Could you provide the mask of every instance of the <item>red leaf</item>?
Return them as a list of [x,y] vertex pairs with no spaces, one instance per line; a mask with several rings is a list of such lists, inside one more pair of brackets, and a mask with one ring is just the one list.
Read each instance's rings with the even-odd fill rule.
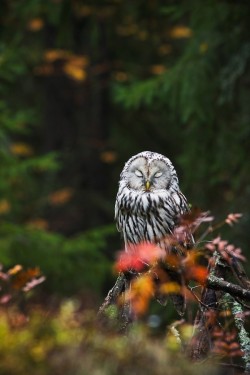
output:
[[165,251],[153,244],[147,243],[141,243],[137,245],[132,245],[128,247],[126,251],[121,251],[123,252],[118,253],[118,257],[115,265],[115,269],[119,272],[123,272],[132,269],[138,272],[142,271],[142,270],[151,265],[158,260],[163,258],[165,255]]

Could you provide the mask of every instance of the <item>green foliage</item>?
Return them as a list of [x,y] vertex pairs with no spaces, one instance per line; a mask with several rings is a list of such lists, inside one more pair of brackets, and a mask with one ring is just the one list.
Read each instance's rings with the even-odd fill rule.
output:
[[150,79],[141,82],[137,82],[127,86],[117,85],[119,84],[114,84],[113,90],[113,94],[115,99],[118,103],[122,103],[126,109],[133,108],[138,108],[142,104],[150,105],[154,99],[158,97],[157,92],[162,80],[163,79],[155,78],[154,79]]
[[[34,155],[34,149],[27,142],[14,141],[17,137],[21,137],[27,133],[29,134],[28,122],[32,120],[34,116],[32,112],[23,110],[12,112],[3,101],[0,105],[2,110],[0,117],[1,126],[0,137],[0,189],[1,199],[8,202],[9,208],[7,213],[10,220],[17,222],[23,219],[28,219],[30,214],[30,207],[34,205],[41,193],[41,186],[45,186],[43,181],[46,175],[58,169],[59,165],[57,159],[58,155],[54,152],[43,155]],[[1,210],[0,214],[5,214]]]
[[38,265],[45,276],[46,280],[42,287],[51,294],[53,293],[70,296],[82,291],[91,290],[97,295],[101,292],[106,285],[106,281],[111,279],[112,271],[104,251],[107,246],[107,238],[114,233],[115,230],[113,226],[106,227],[90,231],[70,238],[66,238],[62,235],[54,233],[50,233],[43,230],[33,229],[27,226],[18,226],[6,223],[2,223],[0,230],[0,246],[1,250],[0,257],[0,263],[7,265],[20,264],[26,267],[33,267]]
[[[59,186],[55,181],[56,175],[62,168],[60,153],[55,151],[45,152],[40,146],[36,136],[40,133],[39,125],[41,118],[39,96],[34,95],[35,86],[34,69],[40,63],[43,53],[39,38],[34,34],[28,32],[29,22],[42,14],[55,26],[59,24],[63,13],[64,4],[56,6],[49,1],[30,1],[25,2],[13,1],[11,5],[11,13],[6,10],[5,26],[2,30],[2,41],[0,47],[0,77],[1,81],[0,94],[0,228],[1,235],[0,244],[0,261],[5,267],[10,267],[15,264],[20,264],[25,267],[34,267],[39,266],[46,278],[46,282],[40,287],[49,294],[72,295],[89,289],[96,295],[100,294],[112,277],[111,268],[104,251],[107,246],[107,239],[114,231],[113,225],[95,229],[85,233],[72,236],[68,238],[62,234],[45,231],[49,226],[47,214],[53,205],[50,201],[50,196]],[[14,37],[9,37],[18,29]],[[58,209],[55,202],[55,210]]]
[[[181,183],[184,190],[194,203],[203,206],[207,204],[216,210],[217,203],[230,206],[230,209],[241,206],[244,210],[244,200],[249,200],[249,181],[245,179],[247,166],[245,160],[249,145],[246,140],[249,136],[250,113],[248,104],[250,97],[248,82],[250,73],[249,66],[249,39],[246,31],[249,20],[248,6],[245,2],[232,3],[209,0],[202,3],[194,0],[187,3],[180,1],[178,5],[167,5],[160,8],[160,12],[168,22],[171,36],[171,24],[182,29],[183,36],[167,40],[173,51],[165,56],[160,63],[166,67],[166,72],[154,77],[130,72],[130,79],[124,83],[114,83],[113,97],[115,101],[122,105],[126,110],[133,109],[133,112],[154,111],[155,107],[162,113],[167,124],[158,125],[160,114],[150,126],[155,129],[160,126],[165,127],[166,150],[171,139],[174,150],[179,149],[177,160],[183,172]],[[159,40],[165,39],[159,32]],[[152,51],[157,52],[151,45]],[[234,177],[237,170],[237,178]]]

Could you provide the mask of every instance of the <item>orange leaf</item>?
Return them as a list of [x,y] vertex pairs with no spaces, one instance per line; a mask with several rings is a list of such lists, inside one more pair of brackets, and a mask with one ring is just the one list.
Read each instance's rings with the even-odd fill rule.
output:
[[30,31],[35,32],[39,31],[40,30],[44,27],[44,21],[40,18],[33,18],[33,19],[29,21],[27,27]]
[[153,65],[150,70],[153,74],[158,75],[160,75],[166,72],[166,67],[163,65],[157,64],[159,65]]
[[220,310],[219,316],[224,317],[228,317],[232,315],[232,314],[231,310],[222,310],[221,312]]
[[15,143],[11,144],[10,149],[11,153],[15,155],[22,156],[29,156],[33,155],[33,151],[32,147],[25,143],[21,143],[21,142],[19,143]]
[[141,315],[144,314],[148,307],[150,299],[151,299],[154,294],[154,284],[152,279],[150,275],[145,275],[145,274],[132,281],[130,290],[127,292],[125,296],[128,301],[130,301],[132,308],[133,312],[137,315]]
[[17,273],[14,276],[13,274],[12,287],[15,289],[21,289],[30,281],[34,278],[37,277],[41,275],[40,269],[37,267],[33,268],[31,268],[27,270],[22,270],[22,269]]
[[55,205],[62,205],[70,201],[74,193],[74,191],[72,188],[66,187],[65,188],[58,190],[54,192],[49,195],[49,200],[50,204]]
[[5,214],[7,213],[11,210],[11,206],[9,202],[5,199],[1,199],[0,202],[0,216],[1,214]]
[[115,162],[117,158],[117,153],[113,151],[105,151],[101,153],[100,156],[101,161],[105,163],[110,164]]
[[179,25],[174,27],[170,30],[170,37],[172,37],[174,39],[187,38],[191,37],[193,33],[191,29],[190,28],[183,25]]
[[165,258],[165,260],[166,264],[167,264],[173,267],[177,267],[180,266],[181,260],[182,259],[178,256],[174,254],[168,254]]
[[87,56],[81,55],[72,55],[68,60],[68,62],[76,67],[82,68],[86,67],[89,63],[89,58]]
[[207,280],[208,272],[207,268],[202,266],[196,265],[187,270],[186,277],[187,279],[196,281],[200,283],[201,284],[205,284],[206,280]]
[[65,59],[69,57],[71,55],[69,51],[65,50],[57,49],[51,49],[53,50],[49,50],[45,51],[44,55],[44,59],[49,62],[53,62],[59,59]]

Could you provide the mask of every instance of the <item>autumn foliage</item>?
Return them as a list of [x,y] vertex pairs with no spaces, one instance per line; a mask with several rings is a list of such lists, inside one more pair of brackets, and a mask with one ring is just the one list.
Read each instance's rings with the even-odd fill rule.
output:
[[[133,322],[144,320],[150,309],[150,305],[156,300],[178,295],[183,296],[187,303],[186,313],[181,320],[174,321],[169,325],[167,337],[168,347],[175,350],[184,349],[194,359],[201,359],[210,354],[227,362],[223,365],[233,365],[232,358],[243,358],[247,369],[249,359],[246,345],[250,340],[244,326],[249,315],[247,302],[250,298],[244,288],[249,288],[250,283],[241,263],[246,260],[241,249],[223,239],[219,233],[225,225],[231,226],[237,222],[241,216],[240,214],[229,214],[226,219],[218,223],[207,213],[203,213],[198,210],[192,210],[190,214],[184,215],[175,231],[166,238],[169,251],[164,250],[155,244],[143,243],[128,246],[125,250],[118,253],[115,265],[115,271],[119,274],[117,284],[107,297],[100,311],[112,301],[112,292],[119,289],[119,284],[124,276],[125,284],[115,302],[123,319],[122,328],[127,327]],[[190,233],[194,234],[195,240],[192,246],[186,246],[186,239],[190,237]],[[242,287],[243,300],[238,298],[234,291]],[[226,286],[221,282],[227,281]],[[213,277],[216,281],[214,285]]]
[[41,274],[41,270],[37,267],[27,269],[23,269],[22,265],[16,265],[5,272],[2,266],[0,272],[0,305],[5,305],[11,303],[16,303],[17,298],[21,298],[19,297],[30,291],[38,285],[45,281],[45,276]]
[[[206,254],[206,248],[213,252],[219,239],[212,240],[203,249],[196,245],[187,249],[184,245],[189,233],[195,233],[202,223],[211,223],[214,219],[206,213],[202,213],[197,210],[195,210],[190,213],[185,215],[181,219],[180,224],[171,235],[165,238],[169,251],[167,252],[155,244],[147,243],[141,243],[137,245],[131,245],[125,250],[118,253],[114,269],[118,272],[129,273],[132,280],[130,290],[125,297],[131,300],[132,309],[136,315],[140,315],[146,312],[143,307],[147,308],[149,301],[159,294],[182,294],[193,300],[194,297],[187,288],[188,284],[192,281],[201,286],[205,286],[208,273],[208,254]],[[168,271],[181,275],[181,284],[175,281],[169,276]]]
[[[127,282],[115,299],[107,299],[104,307],[96,322],[95,313],[81,308],[78,301],[68,301],[49,313],[40,302],[38,306],[28,303],[29,309],[24,309],[24,302],[35,287],[44,282],[45,278],[38,267],[26,269],[17,264],[5,272],[2,268],[0,275],[1,281],[0,337],[8,343],[13,339],[8,329],[19,330],[11,350],[12,359],[19,360],[20,346],[25,345],[27,356],[21,359],[22,368],[29,372],[33,365],[37,369],[42,362],[46,374],[60,369],[66,365],[73,374],[75,362],[83,375],[84,370],[78,357],[84,354],[88,359],[88,370],[97,369],[100,365],[96,358],[100,356],[109,363],[103,373],[114,374],[112,366],[122,366],[120,373],[127,374],[133,366],[143,368],[146,374],[153,370],[148,364],[149,358],[154,358],[155,374],[163,374],[162,365],[172,366],[170,358],[175,355],[180,373],[193,373],[188,358],[198,360],[210,357],[214,364],[231,367],[241,371],[248,366],[248,353],[244,341],[248,342],[248,334],[244,327],[249,317],[248,299],[242,300],[224,292],[220,285],[213,290],[210,286],[210,278],[215,274],[233,286],[234,279],[238,279],[238,285],[247,286],[249,281],[240,262],[246,261],[241,249],[224,240],[219,233],[224,225],[234,224],[239,218],[239,214],[231,214],[220,223],[214,223],[214,218],[207,213],[196,211],[184,216],[174,233],[167,238],[170,249],[179,250],[167,252],[156,245],[145,243],[131,246],[127,249],[118,253],[114,268],[119,277],[123,276]],[[160,318],[150,312],[153,303],[163,296],[170,298],[177,295],[183,295],[187,301],[186,313],[181,319],[173,314],[163,326]],[[194,246],[187,248],[184,244],[187,228],[195,237]],[[16,367],[12,362],[4,361],[3,365],[11,375]],[[166,307],[162,307],[162,314],[172,309],[170,301]],[[125,325],[118,326],[127,313],[129,318]],[[133,364],[134,358],[141,358],[141,365]],[[0,350],[0,354],[7,350],[7,345]],[[131,351],[125,350],[126,345],[131,346]],[[213,371],[212,365],[208,361],[208,367]],[[173,278],[174,273],[179,275],[178,279]],[[103,311],[106,316],[106,324],[103,319]],[[72,348],[72,339],[75,343]]]

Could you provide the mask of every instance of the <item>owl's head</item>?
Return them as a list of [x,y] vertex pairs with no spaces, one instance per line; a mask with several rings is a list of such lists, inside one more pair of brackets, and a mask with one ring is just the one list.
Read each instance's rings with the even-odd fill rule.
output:
[[170,188],[174,188],[178,189],[178,180],[176,172],[170,160],[164,156],[160,154],[148,151],[144,151],[134,156],[126,163],[122,172],[120,181],[132,190],[143,192],[153,192],[159,190],[169,190]]

